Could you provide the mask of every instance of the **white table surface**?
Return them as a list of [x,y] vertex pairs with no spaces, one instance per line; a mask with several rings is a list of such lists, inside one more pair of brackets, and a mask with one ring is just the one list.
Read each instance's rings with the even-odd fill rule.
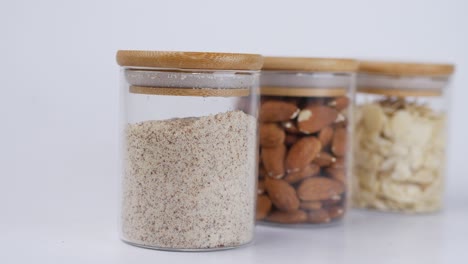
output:
[[350,212],[346,221],[339,226],[315,229],[293,229],[258,226],[256,230],[256,240],[248,246],[232,250],[197,253],[171,252],[143,249],[125,244],[118,239],[115,223],[104,224],[98,219],[76,219],[76,221],[55,221],[35,222],[31,219],[26,219],[31,224],[25,224],[25,219],[18,219],[17,223],[5,221],[0,228],[0,263],[133,263],[269,263],[361,263],[383,264],[388,263],[447,263],[460,264],[467,263],[468,255],[468,204],[464,198],[455,202],[450,202],[445,210],[437,214],[412,216],[355,210]]

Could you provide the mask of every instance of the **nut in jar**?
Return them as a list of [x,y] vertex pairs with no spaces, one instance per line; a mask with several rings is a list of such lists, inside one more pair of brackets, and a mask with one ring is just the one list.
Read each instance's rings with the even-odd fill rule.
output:
[[412,213],[434,212],[440,209],[442,205],[444,168],[446,141],[445,131],[446,119],[444,96],[449,77],[453,70],[453,65],[397,63],[362,62],[358,83],[358,103],[355,114],[353,202],[354,206],[379,210]]
[[350,147],[350,121],[348,116],[353,102],[352,87],[354,75],[351,71],[356,70],[356,62],[352,60],[297,58],[278,58],[266,57],[261,79],[261,104],[259,112],[260,132],[260,155],[257,209],[257,220],[261,223],[272,223],[276,225],[310,225],[336,222],[343,218],[346,208],[348,167]]

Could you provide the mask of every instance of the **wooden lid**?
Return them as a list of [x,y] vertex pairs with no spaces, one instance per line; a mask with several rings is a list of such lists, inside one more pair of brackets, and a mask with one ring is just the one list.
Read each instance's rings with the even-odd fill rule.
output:
[[150,67],[159,68],[182,69],[198,69],[221,70],[260,70],[263,63],[263,56],[256,54],[224,53],[192,52],[164,51],[152,51],[130,50],[119,50],[116,56],[117,62],[120,66],[133,67]]
[[348,59],[320,58],[289,57],[264,57],[264,64],[262,70],[294,71],[319,72],[356,72],[358,69],[358,63],[356,60]]
[[382,74],[392,75],[407,76],[431,76],[435,77],[440,76],[448,76],[453,73],[455,68],[453,64],[439,64],[417,63],[386,62],[380,61],[361,61],[359,65],[359,72],[367,73]]

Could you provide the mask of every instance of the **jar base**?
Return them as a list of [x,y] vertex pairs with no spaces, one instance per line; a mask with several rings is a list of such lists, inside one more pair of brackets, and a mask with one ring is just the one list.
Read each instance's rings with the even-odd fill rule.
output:
[[323,228],[333,227],[342,225],[343,221],[343,219],[336,219],[338,220],[333,220],[327,223],[316,223],[318,224],[311,223],[307,223],[289,224],[285,224],[273,222],[263,221],[257,221],[255,225],[271,227],[288,228],[306,229]]
[[359,211],[360,212],[373,213],[378,214],[409,215],[419,215],[423,216],[428,215],[433,215],[440,214],[443,210],[443,208],[439,208],[431,210],[423,211],[402,210],[393,210],[391,209],[385,210],[371,207],[353,206],[353,210]]
[[121,241],[129,245],[141,248],[156,250],[172,252],[202,252],[219,251],[228,250],[246,247],[247,246],[253,243],[253,239],[247,243],[241,244],[237,246],[222,247],[214,248],[176,248],[162,247],[146,245],[132,242],[126,240],[122,238],[121,237]]

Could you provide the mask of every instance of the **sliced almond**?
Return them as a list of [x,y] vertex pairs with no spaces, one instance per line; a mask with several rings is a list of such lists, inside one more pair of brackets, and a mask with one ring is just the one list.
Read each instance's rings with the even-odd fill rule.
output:
[[298,119],[298,127],[301,132],[308,134],[314,133],[319,131],[323,128],[333,123],[337,119],[338,113],[335,109],[325,106],[318,105],[316,106],[311,106],[306,108],[299,112]]
[[360,111],[362,115],[361,119],[363,123],[364,128],[371,134],[375,134],[380,132],[382,130],[385,120],[385,115],[381,106],[377,104],[370,104],[362,106],[361,111]]

